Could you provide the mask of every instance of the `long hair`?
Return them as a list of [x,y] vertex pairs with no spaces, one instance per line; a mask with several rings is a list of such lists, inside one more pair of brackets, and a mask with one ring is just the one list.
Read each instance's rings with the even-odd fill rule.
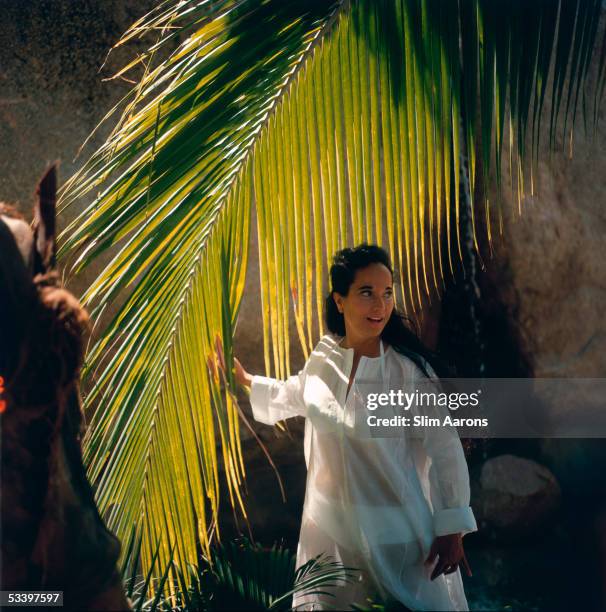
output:
[[[363,243],[353,248],[346,248],[339,251],[333,256],[333,263],[330,269],[331,289],[325,301],[325,319],[329,331],[340,336],[345,336],[345,326],[344,315],[339,312],[332,295],[333,291],[346,296],[358,270],[376,263],[382,264],[389,269],[393,278],[393,270],[390,258],[387,252],[379,246]],[[430,365],[438,377],[448,377],[451,373],[450,368],[437,354],[429,350],[406,323],[408,319],[400,312],[395,307],[381,334],[381,338],[395,350],[409,358],[418,366],[425,375],[429,377],[426,364]]]

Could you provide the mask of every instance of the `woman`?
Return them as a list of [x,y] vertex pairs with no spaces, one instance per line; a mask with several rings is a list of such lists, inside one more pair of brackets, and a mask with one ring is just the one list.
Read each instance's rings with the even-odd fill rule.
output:
[[[295,596],[292,607],[305,610],[350,609],[352,603],[364,604],[367,597],[391,598],[414,610],[468,610],[458,565],[471,575],[463,550],[462,535],[477,529],[469,503],[469,480],[465,458],[456,430],[444,427],[425,427],[415,437],[402,427],[389,434],[369,431],[367,400],[370,392],[413,391],[435,378],[433,366],[441,374],[439,363],[406,327],[393,302],[393,273],[388,254],[378,246],[364,244],[337,252],[330,272],[332,289],[326,300],[326,323],[331,333],[320,340],[301,372],[285,381],[249,374],[236,358],[235,363],[236,380],[251,390],[250,399],[255,420],[269,425],[296,415],[305,416],[305,454],[308,472],[297,559],[297,567],[320,553],[328,554],[350,567],[360,568],[355,582],[325,589],[329,595]],[[401,406],[393,406],[393,414],[403,414]]]

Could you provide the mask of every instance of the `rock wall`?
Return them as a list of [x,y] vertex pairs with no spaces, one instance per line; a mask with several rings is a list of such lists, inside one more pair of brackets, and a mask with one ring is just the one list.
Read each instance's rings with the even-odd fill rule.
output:
[[[538,377],[603,377],[606,373],[606,323],[602,312],[606,297],[606,267],[604,257],[606,245],[606,186],[605,159],[606,127],[603,109],[597,131],[585,134],[580,120],[575,131],[574,152],[572,159],[563,151],[556,151],[550,160],[546,146],[542,150],[536,179],[538,194],[524,197],[521,207],[522,215],[518,213],[517,199],[507,187],[502,192],[503,228],[502,239],[495,240],[494,257],[486,262],[488,275],[501,281],[501,300],[507,304],[524,341],[526,352],[531,355],[534,374]],[[492,190],[491,201],[498,199]]]
[[[68,179],[85,159],[74,160],[80,147],[107,111],[128,91],[129,84],[118,81],[104,82],[120,65],[137,52],[137,45],[113,53],[106,67],[100,70],[108,52],[131,23],[151,9],[156,4],[154,0],[77,0],[0,0],[0,192],[3,199],[16,202],[29,213],[30,199],[35,185],[47,164],[58,159],[62,162],[61,176]],[[99,145],[110,130],[106,125],[92,141],[91,146]]]

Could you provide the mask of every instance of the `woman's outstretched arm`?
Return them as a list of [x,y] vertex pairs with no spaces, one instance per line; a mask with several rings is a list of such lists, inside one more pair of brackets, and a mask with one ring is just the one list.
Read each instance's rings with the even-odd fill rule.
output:
[[[273,425],[279,421],[296,416],[305,416],[305,404],[303,400],[303,393],[305,377],[305,370],[301,370],[298,374],[290,377],[285,381],[263,376],[253,375],[244,368],[238,359],[234,357],[234,375],[237,383],[250,390],[250,402],[255,420],[268,425]],[[223,352],[219,342],[216,343],[217,356],[221,369],[225,371],[225,362]]]

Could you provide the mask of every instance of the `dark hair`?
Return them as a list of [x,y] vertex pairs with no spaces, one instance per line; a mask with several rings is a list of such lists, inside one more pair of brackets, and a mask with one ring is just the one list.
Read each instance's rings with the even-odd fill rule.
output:
[[[354,280],[357,271],[375,263],[382,264],[389,269],[393,278],[393,269],[388,253],[380,246],[363,243],[353,248],[346,248],[339,251],[333,256],[333,264],[330,269],[331,290],[328,295],[325,302],[325,319],[329,331],[340,336],[345,336],[345,326],[344,315],[339,312],[332,295],[333,291],[345,296]],[[425,364],[429,364],[438,377],[448,377],[451,373],[446,363],[424,345],[418,337],[406,323],[407,317],[394,308],[390,317],[381,334],[381,338],[399,353],[408,357],[428,376]]]

